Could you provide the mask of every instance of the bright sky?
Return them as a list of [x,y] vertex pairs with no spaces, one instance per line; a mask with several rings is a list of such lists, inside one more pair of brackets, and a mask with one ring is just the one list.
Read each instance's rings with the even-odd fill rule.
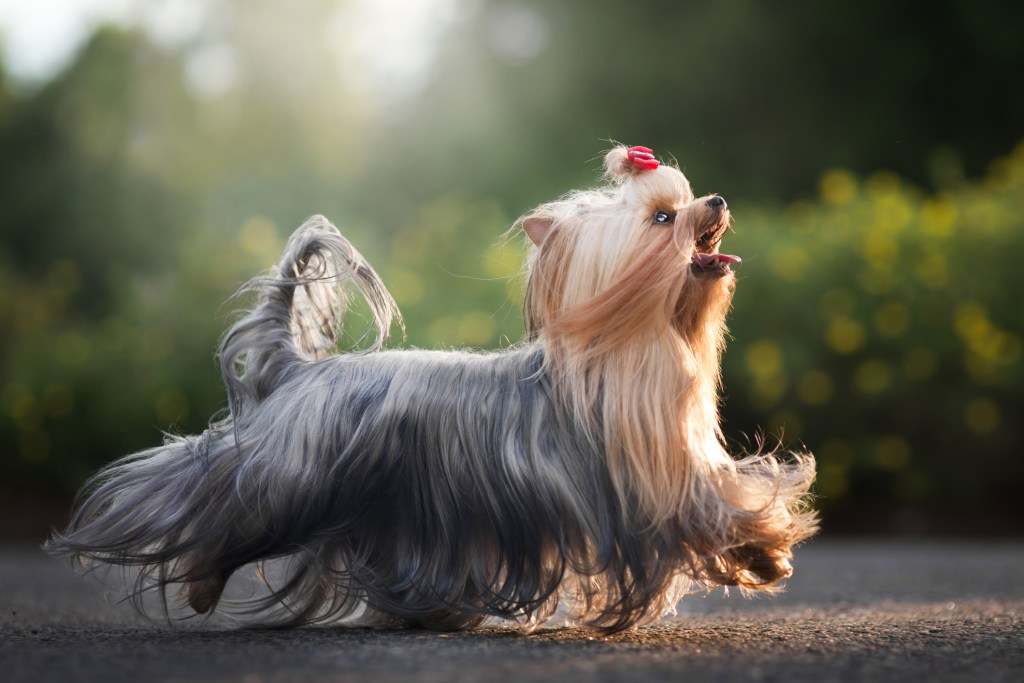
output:
[[8,71],[20,80],[36,81],[47,78],[66,65],[97,24],[105,20],[124,23],[130,20],[133,0],[0,0],[0,37],[2,41],[4,62]]
[[[145,26],[157,42],[173,45],[195,35],[203,24],[204,0],[0,0],[0,42],[6,69],[16,80],[31,83],[48,79],[69,63],[78,49],[99,23],[110,22]],[[324,29],[340,36],[342,28],[348,38],[344,41],[348,54],[369,65],[369,70],[359,70],[376,82],[386,82],[391,87],[413,84],[429,64],[438,40],[445,28],[475,6],[474,0],[353,0],[339,3],[338,22]],[[215,73],[231,60],[214,50],[196,56],[204,67],[196,72]]]

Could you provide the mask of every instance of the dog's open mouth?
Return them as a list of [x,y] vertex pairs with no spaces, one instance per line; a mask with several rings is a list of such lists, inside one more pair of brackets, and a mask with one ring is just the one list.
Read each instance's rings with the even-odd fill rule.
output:
[[732,270],[730,264],[741,262],[741,258],[735,255],[716,253],[707,253],[695,252],[692,257],[691,262],[691,268],[695,273],[724,274]]
[[731,264],[742,262],[741,258],[734,255],[712,252],[718,245],[725,233],[728,224],[722,224],[715,226],[708,230],[698,239],[695,250],[691,258],[691,270],[697,275],[723,276],[732,271]]

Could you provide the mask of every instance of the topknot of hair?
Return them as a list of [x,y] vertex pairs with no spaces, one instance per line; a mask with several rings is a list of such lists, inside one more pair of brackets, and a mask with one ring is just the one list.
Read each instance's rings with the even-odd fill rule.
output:
[[613,182],[619,183],[636,174],[641,170],[632,164],[628,157],[628,148],[621,145],[613,148],[607,153],[604,159],[605,173],[605,177],[609,180]]

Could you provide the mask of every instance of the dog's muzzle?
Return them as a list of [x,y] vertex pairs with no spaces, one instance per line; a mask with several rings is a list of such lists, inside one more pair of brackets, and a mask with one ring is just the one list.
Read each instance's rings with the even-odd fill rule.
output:
[[731,272],[731,264],[742,262],[739,256],[717,253],[717,248],[729,226],[730,218],[725,199],[718,195],[713,195],[706,200],[705,208],[710,214],[706,229],[702,231],[695,244],[695,250],[691,258],[691,269],[694,274],[703,277],[722,277]]

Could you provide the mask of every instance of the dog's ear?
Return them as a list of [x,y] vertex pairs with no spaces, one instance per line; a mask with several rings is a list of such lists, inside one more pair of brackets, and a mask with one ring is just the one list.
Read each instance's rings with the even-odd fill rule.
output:
[[534,244],[539,247],[549,232],[553,222],[552,218],[535,216],[524,219],[522,223],[523,228],[527,235]]

